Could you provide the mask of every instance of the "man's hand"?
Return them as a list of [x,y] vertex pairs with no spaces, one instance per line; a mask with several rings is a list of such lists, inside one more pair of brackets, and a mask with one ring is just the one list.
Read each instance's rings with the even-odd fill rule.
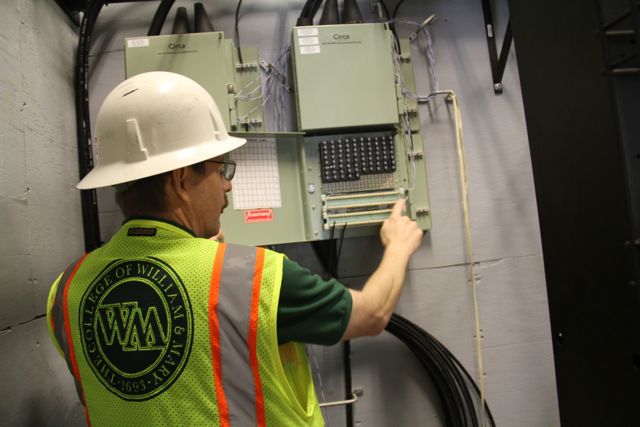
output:
[[379,266],[369,278],[361,291],[350,289],[352,300],[352,307],[351,316],[343,337],[345,340],[361,336],[376,335],[383,331],[389,320],[404,284],[406,270],[411,256],[420,245],[423,235],[416,222],[403,215],[406,202],[402,199],[395,203],[390,216],[382,225],[380,235],[385,251]]
[[382,242],[386,249],[396,251],[400,251],[404,254],[410,256],[417,250],[421,243],[423,235],[423,231],[418,226],[416,222],[403,215],[405,207],[405,199],[400,199],[395,204],[389,218],[385,220],[380,231],[380,237]]

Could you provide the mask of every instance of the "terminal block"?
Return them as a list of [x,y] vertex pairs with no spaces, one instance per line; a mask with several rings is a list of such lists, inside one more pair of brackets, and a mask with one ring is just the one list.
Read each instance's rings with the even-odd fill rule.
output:
[[360,180],[361,175],[388,173],[393,173],[396,169],[394,138],[391,133],[390,135],[335,138],[329,138],[322,140],[319,144],[322,183]]

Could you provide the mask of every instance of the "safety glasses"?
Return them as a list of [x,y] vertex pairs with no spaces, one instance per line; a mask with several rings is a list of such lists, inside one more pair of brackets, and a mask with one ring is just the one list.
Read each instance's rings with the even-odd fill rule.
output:
[[223,161],[211,160],[207,160],[206,162],[222,164],[224,165],[223,174],[224,178],[228,181],[232,180],[235,174],[236,166],[236,162],[234,161]]

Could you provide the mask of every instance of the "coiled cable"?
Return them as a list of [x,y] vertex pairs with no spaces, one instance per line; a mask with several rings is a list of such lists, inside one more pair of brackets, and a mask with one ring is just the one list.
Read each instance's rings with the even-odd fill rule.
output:
[[[441,398],[444,415],[444,422],[447,427],[481,427],[479,414],[485,413],[489,426],[495,426],[495,421],[486,401],[480,398],[480,390],[468,372],[456,357],[439,341],[429,333],[407,319],[394,313],[385,329],[405,344],[416,357],[431,379]],[[483,402],[484,410],[480,408],[479,402]]]

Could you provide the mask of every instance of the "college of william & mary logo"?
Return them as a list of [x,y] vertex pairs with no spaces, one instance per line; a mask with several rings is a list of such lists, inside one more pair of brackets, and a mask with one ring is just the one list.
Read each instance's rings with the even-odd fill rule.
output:
[[138,401],[149,399],[163,392],[178,378],[188,359],[193,337],[193,322],[191,306],[187,294],[180,278],[170,266],[155,258],[145,258],[132,260],[119,260],[108,265],[93,281],[82,297],[79,314],[82,344],[85,357],[95,374],[106,388],[123,399]]

